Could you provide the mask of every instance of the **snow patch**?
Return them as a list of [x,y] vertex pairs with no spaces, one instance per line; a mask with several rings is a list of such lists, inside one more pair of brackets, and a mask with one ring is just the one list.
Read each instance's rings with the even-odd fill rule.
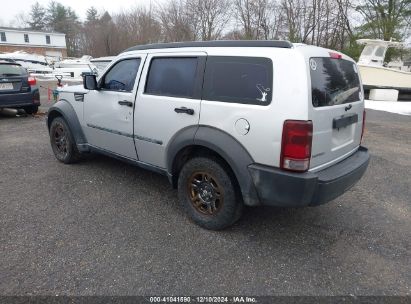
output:
[[370,109],[389,112],[398,114],[407,115],[411,115],[411,102],[395,101],[396,102],[390,101],[381,101],[369,100],[365,100],[365,108]]

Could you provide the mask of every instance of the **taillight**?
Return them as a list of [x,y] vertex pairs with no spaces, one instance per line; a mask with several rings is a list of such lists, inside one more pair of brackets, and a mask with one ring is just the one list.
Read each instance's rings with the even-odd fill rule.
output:
[[30,86],[32,86],[36,85],[36,78],[31,76],[28,77],[28,82]]
[[287,170],[294,171],[303,172],[308,170],[311,156],[312,140],[313,126],[311,121],[285,120],[283,128],[282,141],[280,165],[280,168]]
[[333,59],[342,59],[342,55],[338,53],[334,52],[329,52],[330,57]]
[[361,135],[361,137],[360,144],[362,141],[365,129],[366,115],[365,109],[363,112],[362,128]]

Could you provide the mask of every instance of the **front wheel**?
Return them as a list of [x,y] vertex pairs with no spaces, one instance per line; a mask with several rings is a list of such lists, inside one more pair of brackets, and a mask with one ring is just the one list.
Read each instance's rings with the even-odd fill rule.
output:
[[189,216],[195,223],[204,228],[212,230],[221,230],[231,225],[240,218],[243,205],[240,193],[237,190],[235,179],[232,174],[219,159],[210,157],[197,157],[189,160],[183,167],[180,173],[178,181],[178,191],[179,199]]
[[72,134],[65,120],[61,117],[57,117],[51,122],[50,131],[50,140],[52,148],[56,158],[60,161],[67,164],[73,163],[79,160],[80,154],[78,150]]

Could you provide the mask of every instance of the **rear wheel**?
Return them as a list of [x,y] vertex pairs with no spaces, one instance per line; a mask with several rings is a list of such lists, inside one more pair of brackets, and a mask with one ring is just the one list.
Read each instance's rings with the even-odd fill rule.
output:
[[52,148],[56,158],[60,161],[67,164],[73,163],[79,160],[80,154],[77,148],[75,143],[74,138],[65,120],[61,117],[57,117],[51,122],[50,131],[50,140]]
[[196,157],[188,161],[183,167],[180,173],[178,181],[178,189],[179,199],[190,218],[201,227],[212,230],[218,230],[223,229],[231,225],[240,218],[243,205],[240,193],[236,188],[236,183],[234,178],[230,172],[219,159],[208,157]]
[[38,111],[38,106],[36,105],[32,105],[34,106],[27,106],[23,108],[26,113],[29,114],[36,114]]

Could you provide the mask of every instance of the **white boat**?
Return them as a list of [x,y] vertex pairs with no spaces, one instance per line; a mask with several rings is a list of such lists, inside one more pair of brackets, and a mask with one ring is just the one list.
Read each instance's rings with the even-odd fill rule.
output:
[[27,53],[23,51],[16,51],[11,53],[6,53],[0,54],[0,59],[12,61],[18,63],[22,66],[27,69],[29,73],[36,74],[48,74],[53,72],[53,69],[49,65],[49,63],[46,57],[41,55]]
[[54,63],[54,67],[53,74],[59,75],[60,74],[67,78],[67,75],[72,78],[76,80],[82,80],[82,75],[85,73],[89,73],[98,74],[98,69],[94,64],[90,62],[91,57],[86,55],[80,58],[73,58],[67,59]]
[[357,42],[365,45],[358,62],[358,65],[366,96],[371,89],[391,89],[398,90],[399,92],[400,99],[410,99],[411,91],[411,74],[410,65],[404,65],[404,63],[399,61],[390,63],[385,63],[384,61],[387,50],[391,47],[400,48],[404,47],[403,43],[391,41],[387,41],[376,39],[359,39]]

